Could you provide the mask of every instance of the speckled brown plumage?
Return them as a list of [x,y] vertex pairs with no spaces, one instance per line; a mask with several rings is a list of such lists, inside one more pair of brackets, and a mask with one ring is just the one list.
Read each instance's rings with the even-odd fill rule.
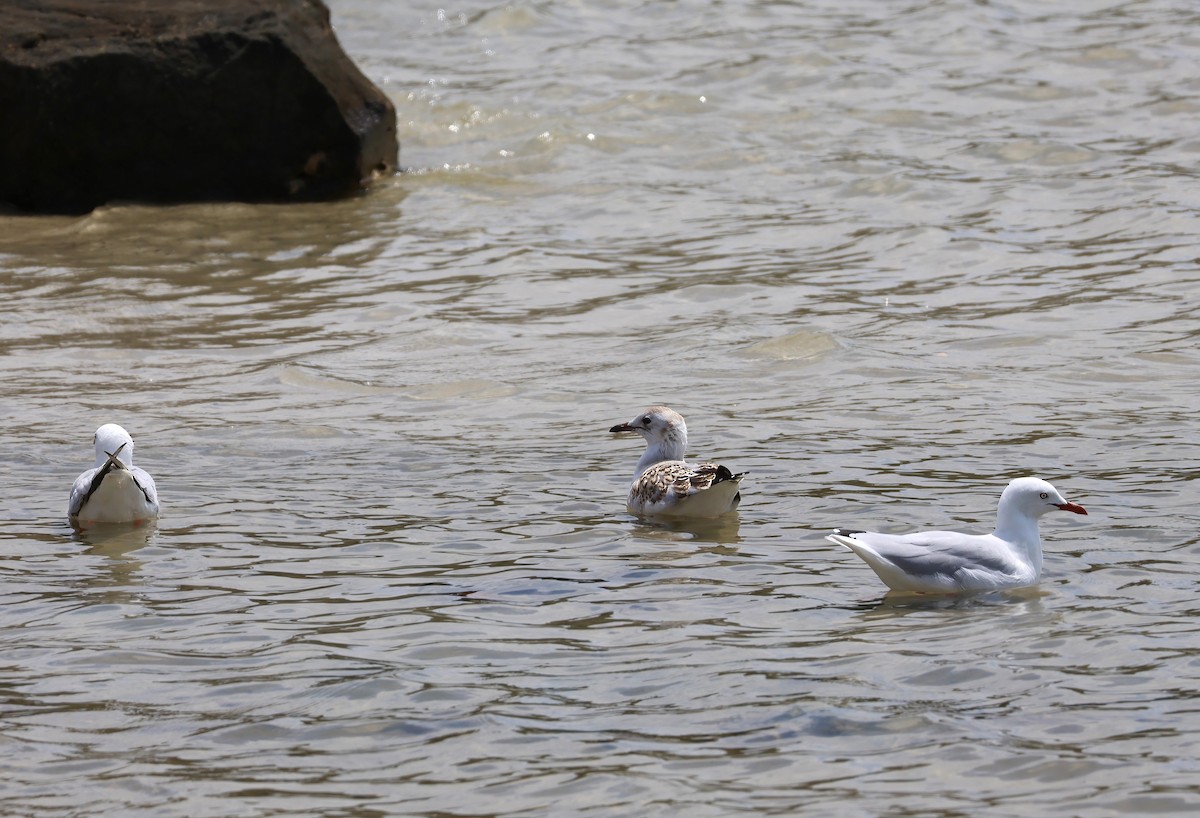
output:
[[696,492],[708,489],[716,483],[735,478],[726,467],[711,463],[705,463],[694,467],[682,462],[663,462],[650,467],[632,484],[629,499],[630,504],[653,505],[660,503],[669,495],[681,499]]
[[640,460],[627,497],[628,510],[636,514],[712,517],[735,510],[740,502],[740,482],[746,473],[733,474],[726,466],[713,463],[691,465],[682,460],[687,444],[687,428],[682,416],[665,406],[651,406],[629,422],[612,426],[611,433],[636,432],[647,440],[647,449]]

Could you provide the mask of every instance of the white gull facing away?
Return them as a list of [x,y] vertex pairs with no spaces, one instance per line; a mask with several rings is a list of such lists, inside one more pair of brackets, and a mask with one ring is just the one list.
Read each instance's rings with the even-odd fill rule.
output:
[[726,466],[710,463],[693,466],[683,461],[687,446],[687,428],[682,416],[665,406],[652,406],[641,412],[630,421],[610,427],[611,433],[632,432],[640,434],[647,442],[647,447],[637,465],[627,499],[628,510],[633,514],[684,517],[714,517],[735,510],[740,502],[740,482],[747,472],[734,474]]
[[153,478],[144,470],[133,465],[133,441],[127,430],[116,424],[105,424],[96,431],[94,438],[96,465],[78,476],[72,487],[68,508],[68,516],[71,522],[83,527],[99,523],[142,523],[159,515],[159,505],[156,487]]
[[929,531],[898,535],[836,528],[827,539],[851,550],[866,562],[889,588],[896,591],[934,593],[956,593],[985,591],[1034,585],[1040,580],[1043,558],[1038,526],[1039,518],[1047,512],[1061,510],[1086,515],[1086,510],[1080,505],[1066,501],[1051,484],[1038,478],[1026,477],[1012,480],[1002,493],[999,503],[996,528],[992,534],[976,535],[946,531]]

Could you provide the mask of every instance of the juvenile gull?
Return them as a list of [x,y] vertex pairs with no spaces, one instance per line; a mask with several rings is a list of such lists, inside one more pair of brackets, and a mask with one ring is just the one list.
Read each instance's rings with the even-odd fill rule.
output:
[[94,439],[97,466],[80,474],[73,483],[68,508],[68,515],[71,522],[84,527],[98,523],[141,523],[156,517],[159,512],[159,504],[154,480],[146,471],[133,465],[133,441],[127,430],[116,424],[105,424],[96,431]]
[[1039,581],[1042,565],[1042,550],[1038,527],[1038,519],[1047,512],[1061,510],[1086,515],[1086,510],[1080,505],[1066,501],[1050,483],[1037,478],[1027,477],[1012,480],[1002,493],[999,503],[996,529],[989,535],[975,535],[945,531],[929,531],[899,535],[836,528],[827,539],[851,550],[866,562],[889,588],[898,591],[937,593],[955,593],[984,591],[1033,585]]
[[740,502],[740,482],[747,472],[734,474],[726,466],[710,463],[693,466],[683,461],[687,445],[687,430],[683,417],[666,406],[651,406],[628,422],[612,426],[610,433],[635,432],[647,440],[647,447],[637,465],[627,499],[628,510],[633,514],[687,517],[713,517],[735,510]]

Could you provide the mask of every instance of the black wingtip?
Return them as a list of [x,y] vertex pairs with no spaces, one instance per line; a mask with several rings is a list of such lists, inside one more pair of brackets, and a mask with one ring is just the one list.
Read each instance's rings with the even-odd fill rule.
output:
[[726,481],[740,481],[749,471],[736,474],[732,473],[730,469],[723,465],[717,465],[715,475],[714,484]]
[[835,528],[832,532],[832,534],[842,536],[851,537],[856,534],[867,533],[863,530],[855,530],[839,528]]

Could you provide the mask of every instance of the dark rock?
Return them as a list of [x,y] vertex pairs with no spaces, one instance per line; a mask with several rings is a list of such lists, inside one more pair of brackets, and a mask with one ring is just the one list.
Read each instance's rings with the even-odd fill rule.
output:
[[393,173],[399,158],[394,109],[389,100],[363,76],[342,51],[331,29],[328,9],[318,0],[5,0],[0,5],[0,203],[36,212],[85,212],[108,201],[284,200],[333,198],[355,192],[377,175]]

